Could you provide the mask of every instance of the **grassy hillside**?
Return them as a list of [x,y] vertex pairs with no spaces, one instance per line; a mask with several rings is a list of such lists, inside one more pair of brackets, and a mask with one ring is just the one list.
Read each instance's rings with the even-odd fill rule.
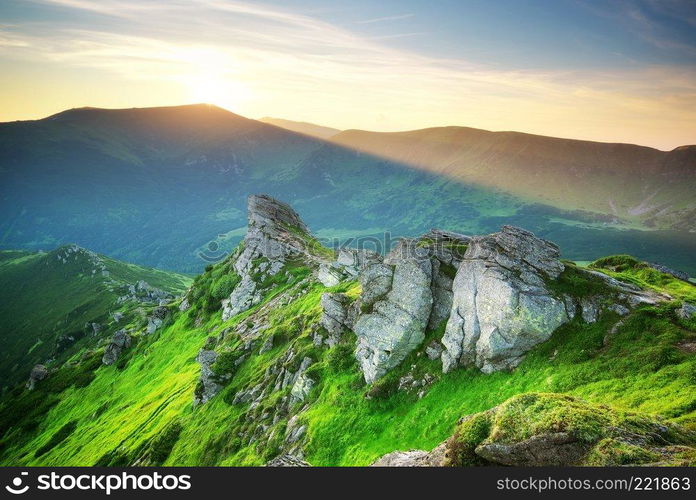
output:
[[261,122],[271,124],[289,130],[306,135],[323,139],[327,139],[341,132],[341,130],[309,123],[270,117],[265,117],[258,120]]
[[107,324],[113,322],[112,313],[137,308],[134,303],[118,303],[118,298],[129,294],[128,286],[143,280],[152,286],[173,294],[181,294],[192,280],[183,275],[135,266],[98,255],[73,245],[66,245],[50,252],[0,251],[0,336],[3,346],[0,356],[0,379],[5,387],[26,379],[32,366],[55,356],[59,358],[80,348],[86,338],[92,337],[95,333],[92,323],[98,324],[102,335],[108,330]]
[[[290,270],[287,280],[272,286],[261,304],[222,323],[218,303],[210,299],[230,278],[229,261],[211,267],[195,281],[190,297],[193,306],[186,312],[175,312],[170,325],[150,336],[136,334],[136,343],[119,363],[108,367],[92,363],[100,351],[77,352],[66,366],[31,392],[18,388],[0,407],[0,428],[6,430],[0,441],[0,462],[4,465],[117,465],[140,464],[196,465],[261,465],[284,448],[284,430],[306,425],[307,459],[314,465],[363,465],[392,450],[431,449],[452,433],[460,416],[485,410],[519,393],[559,391],[622,410],[634,410],[696,430],[696,361],[691,348],[696,340],[696,323],[681,319],[676,311],[683,299],[692,300],[693,286],[660,273],[650,285],[662,290],[682,290],[677,300],[658,306],[643,306],[621,320],[614,312],[605,313],[596,324],[585,324],[579,317],[557,330],[551,339],[534,349],[516,370],[485,375],[476,370],[458,370],[442,376],[438,361],[430,361],[420,349],[373,386],[366,388],[354,357],[355,337],[349,333],[334,347],[319,347],[312,341],[320,313],[320,295],[328,290],[345,292],[354,299],[360,292],[359,284],[348,282],[329,289],[308,278],[309,269],[300,264]],[[279,409],[291,388],[271,390],[259,404],[234,400],[237,394],[263,384],[267,374],[290,360],[308,357],[313,361],[307,372],[317,381],[305,402],[296,404],[309,406],[293,421]],[[233,374],[221,392],[207,403],[194,407],[192,402],[201,369],[195,359],[200,348],[213,342],[224,351],[212,370]],[[422,398],[414,391],[398,390],[399,378],[408,373],[418,378],[430,373],[435,378]],[[263,337],[253,345],[247,345],[241,332],[263,324]],[[76,372],[90,374],[85,384],[71,385],[60,382],[74,377]],[[640,269],[623,269],[624,276],[644,281]],[[441,336],[443,326],[428,333],[427,340]],[[608,271],[600,260],[593,266]],[[34,409],[36,400],[47,401]]]
[[[178,107],[118,110],[86,109],[70,110],[42,120],[0,124],[0,248],[51,249],[70,242],[130,263],[185,272],[199,272],[210,262],[218,262],[244,236],[246,195],[259,191],[281,197],[308,214],[307,223],[318,235],[327,238],[375,237],[383,243],[385,231],[393,238],[422,234],[433,226],[473,234],[490,233],[504,224],[520,225],[559,243],[570,259],[589,260],[612,253],[633,253],[643,259],[662,262],[695,274],[696,235],[682,230],[643,231],[632,217],[616,220],[606,206],[596,207],[597,212],[569,210],[574,204],[557,203],[554,192],[540,186],[559,184],[586,189],[584,197],[599,196],[609,187],[618,194],[617,182],[595,174],[594,161],[599,157],[609,169],[613,156],[598,152],[586,155],[582,146],[556,151],[551,160],[533,155],[534,148],[510,149],[495,155],[483,154],[476,157],[477,168],[492,179],[515,179],[514,186],[465,182],[458,178],[422,170],[412,168],[410,156],[390,160],[391,150],[372,155],[246,118],[207,104]],[[682,179],[675,185],[670,174],[656,199],[693,190],[687,150]],[[443,148],[457,156],[468,143],[455,134],[443,142]],[[498,168],[511,158],[520,158],[519,149],[527,155],[515,165],[527,173],[513,175]],[[663,155],[645,148],[626,147],[635,158]],[[514,188],[529,182],[538,189],[535,196],[520,195]],[[403,149],[406,154],[422,143],[410,139]],[[386,144],[399,135],[377,134]],[[574,163],[555,161],[566,152]],[[525,169],[549,164],[549,172]],[[458,164],[444,155],[442,166]],[[584,184],[571,173],[584,171]],[[570,177],[559,179],[552,172],[566,172]],[[564,191],[563,199],[574,200]]]
[[696,227],[696,206],[692,194],[696,188],[696,146],[685,146],[668,152],[627,144],[613,144],[555,138],[512,132],[492,132],[462,127],[441,127],[407,132],[381,133],[352,130],[343,132],[330,139],[338,144],[387,158],[469,183],[496,188],[522,197],[568,210],[582,210],[609,215],[648,227],[657,227],[687,230]]

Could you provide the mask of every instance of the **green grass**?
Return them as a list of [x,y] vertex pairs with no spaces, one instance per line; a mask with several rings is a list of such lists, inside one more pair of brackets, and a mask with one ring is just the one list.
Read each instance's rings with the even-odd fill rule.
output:
[[676,299],[689,301],[696,304],[696,285],[681,280],[652,268],[635,258],[627,255],[617,255],[599,259],[591,263],[589,267],[599,270],[622,281],[632,283],[646,289],[651,289],[666,293]]
[[[0,417],[5,418],[20,402],[28,412],[38,405],[31,418],[7,422],[0,446],[0,463],[7,465],[125,465],[135,462],[170,465],[261,465],[279,452],[289,415],[282,415],[275,422],[270,418],[289,389],[271,393],[251,414],[249,404],[231,404],[237,392],[259,384],[267,371],[292,349],[295,365],[306,356],[314,361],[307,372],[316,382],[300,420],[308,425],[306,457],[314,465],[365,465],[391,450],[431,449],[452,434],[460,417],[487,410],[516,395],[532,392],[569,394],[622,411],[637,411],[696,429],[696,359],[680,348],[681,343],[695,340],[694,326],[676,318],[676,302],[656,307],[643,307],[623,319],[614,313],[605,313],[596,324],[587,324],[578,318],[558,329],[550,340],[533,349],[516,370],[485,375],[474,369],[461,369],[442,375],[439,360],[431,361],[420,350],[412,353],[403,363],[372,387],[366,386],[353,355],[356,337],[348,331],[336,347],[315,347],[311,336],[321,313],[320,298],[327,289],[318,283],[304,281],[305,273],[293,274],[288,282],[272,287],[262,303],[223,323],[218,311],[207,312],[202,306],[206,289],[229,276],[229,262],[222,262],[197,278],[193,289],[194,305],[187,313],[176,313],[171,324],[137,343],[124,367],[101,366],[86,359],[74,367],[92,379],[82,388],[69,383],[74,374],[49,378],[32,393],[19,389],[15,398],[0,407]],[[215,398],[194,409],[192,401],[200,370],[194,358],[209,337],[224,331],[229,331],[218,351],[232,353],[221,357],[219,371],[234,374]],[[234,332],[234,326],[262,320],[267,329],[243,362],[231,369],[244,343]],[[428,372],[437,378],[423,398],[397,390],[399,377],[410,372],[420,377]],[[639,450],[616,451],[616,446],[604,442],[602,454],[621,461]],[[261,319],[255,315],[282,293],[292,293],[295,298],[268,311]],[[329,290],[357,297],[360,285],[346,282]],[[73,421],[74,430],[37,457],[35,451],[67,433],[60,430]],[[259,422],[269,426],[264,439],[249,440]],[[473,429],[471,439],[490,431],[484,419]],[[273,349],[260,355],[258,346],[273,334]],[[423,346],[442,335],[443,326],[428,333]],[[604,344],[606,334],[621,318],[623,322]],[[569,281],[581,279],[571,273]]]

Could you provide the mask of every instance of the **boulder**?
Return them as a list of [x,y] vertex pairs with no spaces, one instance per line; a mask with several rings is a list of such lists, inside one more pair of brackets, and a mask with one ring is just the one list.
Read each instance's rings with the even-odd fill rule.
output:
[[36,364],[32,369],[28,380],[25,387],[29,390],[33,390],[38,382],[45,379],[48,375],[48,371],[47,367],[41,364]]
[[131,336],[127,333],[125,329],[121,329],[114,334],[109,344],[106,348],[102,359],[103,365],[111,365],[121,356],[122,351],[130,347],[131,343]]
[[222,389],[222,385],[219,384],[212,367],[217,359],[218,353],[212,350],[201,349],[197,355],[196,360],[200,366],[200,378],[194,394],[194,406],[205,403],[213,397]]
[[676,312],[679,317],[687,320],[693,318],[696,313],[696,306],[693,305],[686,302],[684,302],[680,308]]
[[342,293],[324,293],[321,297],[322,317],[321,315],[320,323],[331,336],[338,337],[348,328],[352,327],[350,320],[350,315],[349,311],[350,301],[349,297]]
[[546,280],[556,279],[565,268],[559,259],[559,250],[556,245],[536,237],[531,232],[505,225],[499,233],[471,239],[453,282],[453,304],[442,342],[445,347],[442,357],[443,371],[447,372],[460,365],[475,365],[486,373],[515,367],[532,347],[548,339],[554,330],[570,319],[564,301],[554,296],[547,287]]
[[392,286],[393,272],[394,272],[392,267],[382,263],[373,263],[365,268],[360,275],[360,281],[362,290],[361,299],[361,307],[365,308],[369,308],[378,300],[384,297],[390,291]]
[[[429,258],[424,258],[416,245],[411,241],[402,242],[384,261],[395,266],[390,288],[384,299],[375,302],[371,312],[360,316],[353,327],[358,339],[356,357],[361,366],[366,382],[372,383],[402,361],[408,354],[422,343],[430,314],[433,300],[431,288],[432,274],[432,265]],[[374,266],[370,266],[365,270],[368,271]]]

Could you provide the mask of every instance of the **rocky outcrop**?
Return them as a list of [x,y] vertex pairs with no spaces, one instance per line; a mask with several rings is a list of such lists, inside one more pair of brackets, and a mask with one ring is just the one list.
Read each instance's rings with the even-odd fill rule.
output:
[[29,390],[33,390],[35,387],[37,382],[46,379],[48,375],[48,371],[47,367],[41,364],[36,364],[32,369],[28,380],[25,387]]
[[217,394],[223,388],[213,370],[213,366],[219,355],[213,350],[201,349],[197,355],[196,360],[199,364],[201,368],[200,376],[198,384],[194,393],[194,406],[205,403]]
[[148,335],[153,333],[162,326],[162,325],[169,316],[169,312],[167,308],[163,306],[159,306],[154,309],[148,318],[148,323],[146,328],[146,332]]
[[242,278],[228,298],[222,301],[222,319],[226,320],[242,312],[259,303],[264,295],[260,285],[265,279],[282,271],[289,257],[299,255],[308,262],[325,263],[322,257],[318,256],[312,245],[317,243],[299,216],[290,206],[267,195],[251,195],[248,199],[248,229],[245,237],[237,252],[233,257],[233,270]]
[[452,437],[431,451],[413,450],[407,452],[395,451],[375,461],[374,466],[480,466],[484,465],[527,466],[606,466],[629,465],[693,465],[695,434],[687,429],[648,416],[616,411],[605,406],[593,405],[575,397],[559,394],[529,393],[512,397],[500,405],[487,411],[467,416],[461,419]]
[[559,250],[556,245],[536,237],[532,233],[510,226],[504,226],[501,232],[486,236],[472,238],[453,282],[453,303],[445,334],[442,340],[446,350],[442,353],[443,371],[447,372],[460,365],[475,365],[485,372],[511,368],[517,365],[528,350],[549,338],[555,329],[570,319],[564,301],[554,296],[548,288],[546,282],[557,278],[565,268],[559,259]]
[[130,347],[131,343],[131,336],[127,333],[125,329],[121,329],[114,334],[110,342],[105,349],[102,361],[104,365],[111,365],[119,358],[122,353],[122,351]]
[[345,280],[354,279],[364,270],[369,266],[376,263],[380,263],[382,259],[380,255],[369,250],[363,249],[342,248],[338,250],[336,261],[329,264],[327,263],[320,265],[317,275],[317,279],[323,284],[328,287],[334,286]]
[[433,267],[430,259],[412,240],[402,242],[384,261],[394,267],[391,288],[384,298],[374,303],[372,311],[359,317],[353,328],[359,340],[355,355],[361,366],[365,380],[369,383],[373,382],[399,363],[414,349],[422,343],[428,322],[433,301],[431,287]]

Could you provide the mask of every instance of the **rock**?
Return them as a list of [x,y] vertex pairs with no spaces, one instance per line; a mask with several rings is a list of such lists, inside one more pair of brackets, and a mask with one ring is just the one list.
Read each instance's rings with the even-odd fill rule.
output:
[[453,283],[453,305],[442,342],[445,347],[442,357],[443,371],[447,372],[459,365],[475,365],[486,373],[515,367],[529,349],[549,338],[555,329],[569,320],[564,301],[556,297],[548,290],[545,281],[558,278],[564,267],[559,258],[559,250],[556,245],[536,237],[531,232],[505,225],[500,232],[486,236],[472,238]]
[[225,321],[259,303],[264,295],[259,283],[267,277],[276,275],[282,270],[288,257],[300,255],[306,260],[322,264],[328,264],[313,252],[308,242],[315,241],[309,230],[296,212],[288,205],[265,195],[251,195],[248,199],[248,230],[238,252],[233,258],[233,267],[241,279],[228,298],[222,301],[222,319]]
[[186,296],[181,302],[179,306],[179,310],[183,312],[187,311],[190,307],[190,304],[188,299]]
[[430,360],[434,360],[441,357],[443,351],[443,347],[438,341],[434,340],[427,346],[425,350],[426,354]]
[[196,357],[196,361],[200,364],[201,370],[199,382],[194,395],[194,405],[204,404],[218,393],[222,389],[222,385],[219,384],[217,378],[213,372],[212,367],[217,359],[218,355],[215,351],[209,350],[201,349]]
[[689,275],[682,271],[675,270],[661,264],[657,263],[645,262],[647,266],[660,272],[664,273],[681,280],[688,282],[689,280]]
[[310,357],[305,357],[301,363],[300,367],[294,377],[294,382],[292,386],[290,394],[291,396],[291,405],[305,400],[315,383],[315,381],[306,375],[306,369],[314,362]]
[[452,285],[453,287],[453,279],[445,274],[442,269],[444,265],[439,259],[433,259],[433,279],[431,285],[431,290],[433,298],[433,303],[428,322],[428,328],[434,330],[438,328],[442,322],[448,319],[452,308],[453,296]]
[[378,300],[384,297],[391,290],[393,275],[393,267],[380,263],[375,263],[366,267],[360,275],[360,281],[362,289],[361,299],[361,307],[365,308],[369,308]]
[[321,299],[322,315],[320,321],[320,325],[325,328],[329,334],[337,338],[348,328],[353,327],[349,323],[349,313],[348,308],[351,300],[344,294],[340,293],[323,293]]
[[[376,302],[371,313],[360,316],[353,327],[358,339],[356,357],[361,366],[366,382],[372,383],[402,361],[409,353],[420,345],[423,340],[433,301],[431,288],[432,274],[432,265],[430,259],[421,257],[417,247],[410,242],[397,246],[397,253],[390,253],[389,260],[395,267],[390,290],[384,299]],[[366,271],[375,267],[370,265]]]
[[32,369],[28,380],[25,387],[29,390],[33,390],[38,382],[47,378],[48,374],[48,370],[46,366],[41,364],[36,364]]
[[115,322],[119,322],[123,317],[124,315],[122,312],[118,311],[111,314]]
[[600,308],[596,297],[585,297],[580,299],[580,303],[582,312],[582,317],[585,322],[590,323],[595,323],[598,319],[600,312]]
[[376,467],[437,467],[441,466],[444,458],[445,448],[445,443],[441,443],[440,445],[430,452],[421,450],[397,451],[385,455],[370,465]]
[[339,268],[328,264],[322,264],[319,269],[317,276],[317,278],[324,286],[329,287],[336,286],[344,279],[344,275]]
[[[571,466],[590,466],[645,465],[661,460],[670,460],[665,447],[693,444],[693,435],[687,430],[650,416],[617,411],[602,405],[594,405],[577,398],[563,394],[529,393],[515,396],[493,409],[462,418],[453,437],[446,441],[444,465]],[[684,465],[680,459],[673,459],[672,465]]]
[[681,318],[686,320],[690,319],[696,315],[696,306],[693,305],[686,302],[684,302],[680,308],[676,310],[677,315]]
[[274,343],[274,335],[270,334],[267,338],[262,345],[259,351],[259,354],[262,354],[271,350],[272,350]]
[[311,467],[311,465],[303,459],[294,455],[289,454],[285,454],[277,457],[269,461],[266,465],[268,467]]
[[125,329],[121,329],[114,334],[111,341],[105,350],[102,360],[104,365],[111,365],[121,356],[122,351],[130,347],[131,343],[131,336],[127,333]]
[[148,318],[148,323],[146,328],[146,332],[148,335],[154,333],[164,322],[168,315],[168,309],[163,306],[158,306],[153,310],[151,314]]

